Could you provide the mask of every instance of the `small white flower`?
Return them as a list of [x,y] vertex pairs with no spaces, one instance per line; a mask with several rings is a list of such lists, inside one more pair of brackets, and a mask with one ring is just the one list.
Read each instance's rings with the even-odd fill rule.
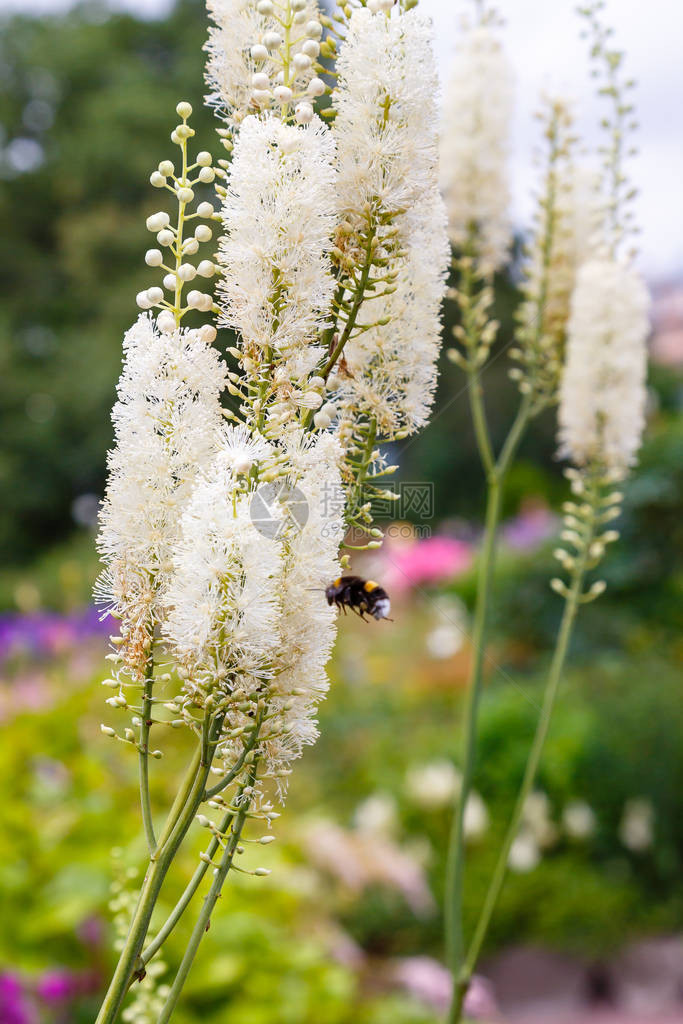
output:
[[411,767],[406,774],[405,789],[408,798],[418,804],[427,808],[434,809],[451,806],[460,791],[461,783],[461,775],[452,762],[446,759],[442,759]]

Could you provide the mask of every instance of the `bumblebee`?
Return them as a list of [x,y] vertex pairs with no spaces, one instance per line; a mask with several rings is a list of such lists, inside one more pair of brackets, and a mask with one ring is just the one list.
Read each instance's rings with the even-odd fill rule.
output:
[[390,600],[385,590],[376,581],[366,580],[356,575],[346,575],[337,579],[326,588],[325,592],[328,605],[334,605],[343,609],[345,614],[347,607],[357,613],[362,619],[366,620],[366,613],[378,620],[388,617],[391,607]]

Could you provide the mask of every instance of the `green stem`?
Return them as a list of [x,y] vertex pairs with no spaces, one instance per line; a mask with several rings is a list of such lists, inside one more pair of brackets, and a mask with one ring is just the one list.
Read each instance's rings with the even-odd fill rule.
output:
[[460,1024],[464,1001],[506,876],[510,850],[518,832],[526,800],[534,784],[545,744],[571,638],[572,630],[581,600],[581,593],[587,565],[588,554],[594,531],[594,520],[584,540],[582,551],[572,575],[572,584],[565,600],[565,605],[545,691],[543,703],[519,792],[470,945],[458,973],[454,975],[453,998],[449,1015],[449,1024]]
[[[142,964],[147,964],[158,951],[171,933],[187,908],[200,885],[210,865],[208,861],[201,860],[186,888],[163,926],[141,955]],[[205,852],[208,858],[212,859],[219,847],[219,839],[214,836]],[[220,825],[220,830],[223,834],[227,830],[234,815],[234,811],[229,811],[225,816]]]
[[148,768],[149,762],[149,739],[152,720],[152,696],[154,681],[154,662],[152,656],[150,656],[145,675],[142,710],[142,723],[140,729],[139,760],[139,777],[142,819],[150,855],[154,853],[157,847],[152,818]]
[[[185,778],[170,812],[160,840],[150,862],[126,941],[95,1024],[114,1024],[132,979],[142,967],[140,956],[150,922],[164,879],[201,803],[216,742],[222,728],[222,716],[212,722],[210,726],[210,757],[206,758],[204,754],[206,746],[203,735],[201,744],[190,763]],[[202,731],[207,734],[209,726]]]
[[339,358],[355,327],[357,318],[363,302],[372,266],[372,244],[376,230],[372,222],[369,226],[365,252],[365,259],[359,281],[344,329],[340,336],[338,341],[331,353],[321,375],[326,380]]
[[[210,924],[211,914],[220,895],[223,884],[232,865],[235,853],[249,810],[250,800],[247,800],[236,813],[229,839],[209,891],[206,896],[176,976],[165,1004],[157,1020],[157,1024],[166,1024],[172,1016],[202,939]],[[253,786],[256,776],[258,762],[255,758],[246,783],[240,790],[241,796],[247,787]]]
[[[488,490],[484,539],[479,565],[476,602],[472,636],[473,654],[465,713],[465,725],[462,784],[451,829],[447,862],[446,906],[445,917],[447,957],[455,979],[459,976],[463,966],[464,950],[463,927],[463,890],[465,853],[464,816],[468,799],[471,794],[475,760],[479,709],[483,687],[484,664],[491,592],[494,574],[497,536],[506,476],[531,414],[531,397],[525,396],[519,407],[518,413],[498,459],[488,471]],[[471,397],[473,414],[476,408],[484,417],[483,406]]]
[[472,639],[473,655],[465,714],[465,730],[461,789],[452,824],[447,863],[446,912],[446,943],[448,960],[456,977],[461,969],[464,951],[462,924],[462,909],[464,862],[464,817],[467,800],[471,791],[475,757],[478,714],[483,684],[483,673],[489,598],[494,568],[497,531],[500,516],[501,494],[499,482],[494,474],[489,480],[484,541],[479,563],[477,593]]

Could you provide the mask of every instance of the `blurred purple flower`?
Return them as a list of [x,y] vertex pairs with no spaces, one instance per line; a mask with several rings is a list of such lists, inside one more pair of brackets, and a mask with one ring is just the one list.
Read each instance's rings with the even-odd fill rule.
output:
[[0,1023],[5,1024],[34,1024],[35,1016],[30,1006],[26,1000],[21,982],[16,975],[5,971],[0,971]]
[[39,978],[36,987],[36,992],[41,999],[48,1003],[61,1003],[72,999],[79,991],[78,978],[71,972],[63,968],[57,968],[47,971]]
[[[395,981],[404,988],[416,999],[440,1013],[446,1013],[449,1007],[452,993],[452,983],[451,972],[438,961],[426,956],[414,956],[397,961],[393,974]],[[490,983],[480,976],[475,975],[472,979],[465,999],[464,1010],[468,1017],[476,1019],[490,1019],[496,1016],[498,1010]]]
[[558,523],[557,517],[541,502],[532,500],[524,504],[518,516],[508,521],[503,526],[502,530],[503,538],[510,547],[523,551],[532,550],[541,544],[556,532]]
[[67,652],[90,640],[107,636],[111,629],[109,621],[100,622],[100,613],[93,605],[67,614],[45,611],[27,613],[7,613],[0,615],[0,663],[14,657],[23,656],[38,658],[47,658]]

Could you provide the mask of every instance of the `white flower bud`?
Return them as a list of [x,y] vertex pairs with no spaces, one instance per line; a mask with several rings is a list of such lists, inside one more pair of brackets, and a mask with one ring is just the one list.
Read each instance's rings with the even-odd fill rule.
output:
[[302,52],[315,60],[319,56],[320,50],[320,44],[315,40],[310,39],[305,41],[302,47]]
[[184,255],[189,255],[191,256],[197,253],[199,248],[199,242],[196,237],[185,240],[183,244],[182,251]]
[[177,104],[176,108],[176,112],[183,120],[187,120],[191,116],[192,112],[192,107],[190,103],[186,101],[182,101]]
[[274,89],[274,96],[277,101],[282,104],[286,104],[291,102],[293,95],[292,89],[281,84]]
[[323,412],[332,419],[336,418],[337,413],[337,409],[333,402],[326,402],[322,407],[320,412]]
[[293,62],[295,68],[299,71],[307,70],[311,66],[312,60],[306,53],[298,53],[294,55]]
[[323,430],[330,426],[332,421],[328,415],[321,409],[313,417],[314,424],[317,429]]
[[215,340],[217,335],[216,329],[213,325],[207,324],[200,328],[200,336],[203,341],[208,344],[212,344]]
[[270,86],[270,80],[268,75],[263,72],[258,72],[253,75],[252,82],[253,88],[259,90],[267,90]]
[[195,238],[200,242],[208,242],[212,237],[212,233],[211,228],[207,225],[200,225],[195,228],[194,234]]
[[175,291],[177,283],[177,279],[175,273],[169,273],[164,276],[162,282],[163,286],[166,290],[171,291]]
[[263,42],[268,50],[274,50],[281,46],[282,40],[278,32],[270,31],[264,34]]
[[201,202],[197,208],[197,213],[199,217],[207,219],[213,216],[215,211],[211,203],[207,202]]
[[175,170],[174,165],[170,160],[165,160],[159,163],[158,169],[159,173],[167,177],[172,176]]
[[307,0],[291,0],[291,10],[296,13],[305,10],[307,5]]
[[157,240],[160,245],[167,247],[172,245],[175,241],[175,233],[167,228],[165,228],[157,233]]
[[309,387],[316,389],[322,389],[326,387],[326,383],[323,377],[317,376],[312,376],[309,381]]
[[154,171],[150,176],[150,182],[153,187],[160,188],[166,186],[166,177],[158,171]]
[[216,273],[216,267],[212,262],[208,260],[201,261],[196,269],[196,273],[205,278],[210,278]]
[[270,875],[271,873],[270,869],[260,867],[254,870],[254,875],[258,876],[263,877]]
[[145,263],[151,267],[159,267],[163,261],[163,257],[161,251],[158,249],[149,249],[145,255]]
[[172,142],[177,145],[180,145],[181,141],[180,138],[175,130],[171,133],[170,137]]
[[215,178],[215,170],[211,167],[203,167],[199,173],[199,180],[205,184],[212,183]]
[[257,44],[251,47],[251,56],[253,60],[258,61],[262,61],[266,60],[268,56],[268,52],[265,46],[261,44]]
[[203,827],[210,827],[211,823],[209,819],[203,814],[198,814],[196,817],[198,824]]
[[146,221],[146,226],[149,231],[157,232],[167,227],[170,222],[170,218],[167,212],[160,211],[148,217]]
[[194,197],[194,193],[192,189],[188,187],[182,187],[177,190],[177,197],[180,203],[189,203],[193,201]]
[[295,13],[293,17],[293,24],[298,25],[303,24],[306,20],[307,12],[303,10]]
[[159,330],[163,333],[171,334],[175,330],[176,326],[175,316],[173,314],[170,310],[164,310],[157,316],[157,325]]
[[181,281],[188,282],[193,280],[199,270],[193,265],[189,263],[183,263],[178,269],[177,274]]
[[325,91],[325,84],[320,78],[314,77],[309,83],[307,89],[308,95],[312,97],[318,97],[323,95]]
[[272,0],[260,0],[257,4],[257,12],[264,16],[271,16],[274,12],[274,8]]
[[110,737],[114,737],[116,734],[114,729],[103,724],[101,724],[100,729],[103,734]]
[[305,31],[307,36],[312,39],[320,39],[323,31],[322,26],[318,21],[312,20],[307,23]]
[[139,308],[143,310],[151,309],[152,304],[149,299],[146,291],[140,291],[136,296],[136,303]]
[[295,107],[295,118],[298,123],[303,125],[308,124],[312,121],[314,113],[313,108],[310,103],[302,102]]
[[269,103],[271,96],[270,90],[260,90],[254,89],[252,93],[252,97],[254,101],[260,104],[265,105]]
[[212,296],[194,289],[187,295],[187,303],[190,308],[196,309],[202,311],[209,311],[211,308],[213,303]]
[[155,304],[159,302],[163,299],[163,292],[161,288],[157,287],[152,287],[147,290],[147,295],[148,299],[151,304]]
[[196,164],[202,167],[210,166],[212,163],[212,155],[207,151],[201,151],[196,158]]

